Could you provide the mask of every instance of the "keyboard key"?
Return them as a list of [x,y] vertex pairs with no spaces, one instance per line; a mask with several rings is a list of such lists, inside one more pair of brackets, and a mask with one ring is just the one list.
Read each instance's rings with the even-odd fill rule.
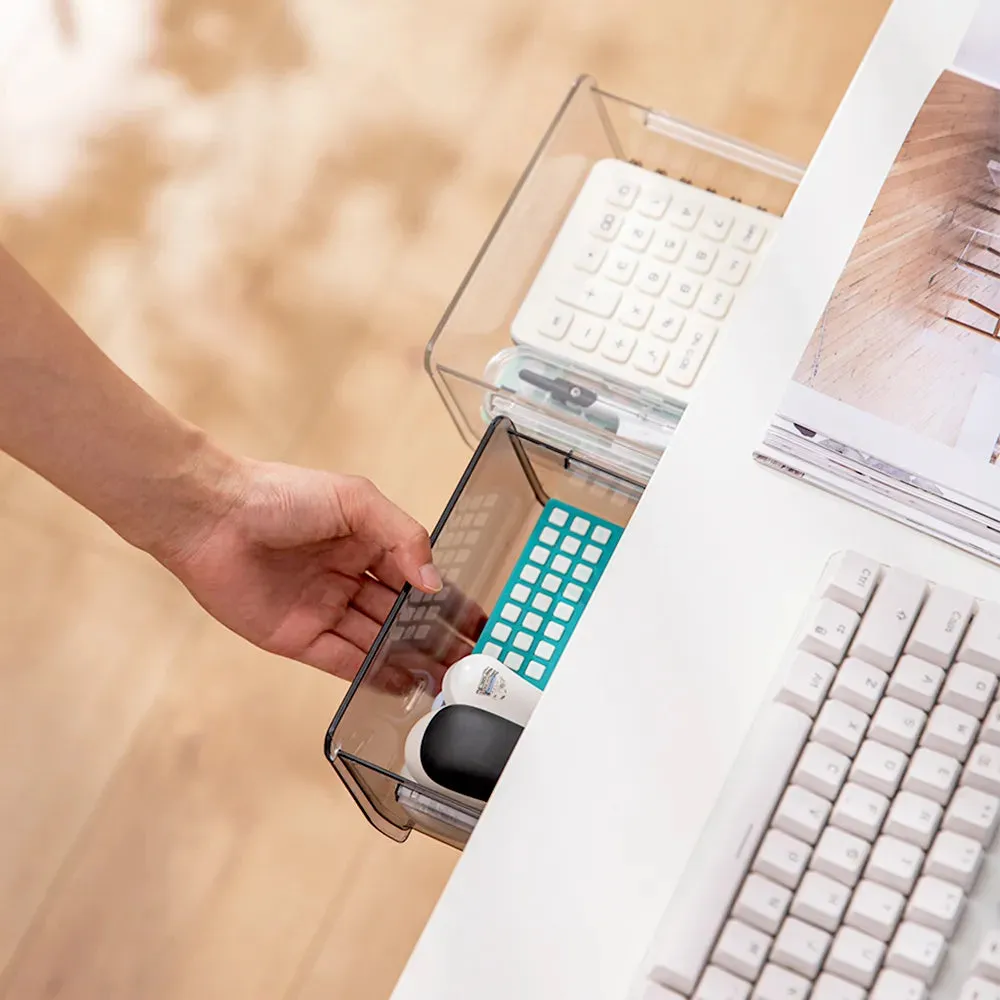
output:
[[756,980],[762,968],[770,947],[771,939],[768,935],[737,920],[729,920],[724,927],[712,956],[712,963],[745,979]]
[[791,785],[785,791],[772,822],[775,827],[810,844],[815,844],[824,828],[831,809],[830,803],[821,797],[799,786]]
[[906,771],[908,760],[902,752],[873,740],[865,740],[860,748],[850,771],[851,781],[887,796],[895,795]]
[[944,670],[937,666],[909,655],[903,655],[891,676],[886,693],[891,696],[928,712],[933,708],[945,676]]
[[645,341],[637,351],[633,360],[633,365],[637,370],[649,375],[656,376],[661,372],[668,356],[669,350],[665,344],[654,341]]
[[563,527],[566,523],[568,519],[568,515],[567,511],[559,507],[553,507],[550,512],[548,519],[549,523],[557,527]]
[[644,265],[639,271],[636,286],[641,292],[655,297],[660,295],[668,282],[670,275],[669,269],[655,265]]
[[748,253],[755,253],[760,246],[766,234],[766,228],[762,223],[754,221],[738,223],[731,235],[731,241],[737,248]]
[[798,885],[810,856],[810,849],[807,844],[779,830],[772,829],[766,833],[753,865],[753,870],[775,881],[793,891]]
[[607,319],[613,315],[621,299],[621,292],[613,285],[606,282],[587,279],[582,281],[567,281],[558,292],[556,297],[563,303],[585,311],[593,315]]
[[602,555],[602,552],[600,548],[594,545],[587,545],[584,550],[581,557],[584,561],[593,564],[599,562]]
[[516,584],[511,590],[511,598],[520,603],[526,602],[530,595],[530,591],[528,587],[522,584]]
[[627,362],[633,351],[637,342],[636,336],[628,331],[618,329],[611,336],[604,341],[601,352],[602,356],[611,361],[622,363]]
[[570,526],[570,531],[577,535],[586,536],[591,526],[591,522],[585,518],[579,516],[574,518]]
[[564,587],[563,595],[568,601],[575,602],[579,601],[583,594],[582,588],[575,584],[569,583]]
[[948,672],[940,698],[940,701],[970,715],[979,720],[985,716],[993,700],[997,686],[997,676],[988,671],[970,664],[960,662],[953,665]]
[[973,717],[950,706],[938,705],[931,712],[920,744],[932,748],[962,761],[966,760],[974,743],[979,725]]
[[912,758],[903,783],[905,789],[930,799],[943,806],[947,805],[958,782],[961,770],[961,766],[957,760],[926,747],[920,747],[915,752]]
[[982,602],[960,647],[959,658],[963,661],[1000,675],[1000,604],[991,602]]
[[907,905],[906,918],[911,921],[936,930],[948,940],[953,936],[965,906],[965,895],[959,887],[950,882],[926,874],[920,878]]
[[599,545],[606,545],[611,537],[611,533],[609,529],[602,525],[596,525],[591,534],[591,539]]
[[493,628],[491,632],[491,637],[496,639],[501,642],[505,642],[510,636],[512,631],[510,626],[502,622],[498,622]]
[[557,592],[562,581],[560,577],[554,574],[547,574],[543,579],[541,585],[543,589],[551,593]]
[[831,801],[836,798],[844,782],[850,767],[850,758],[818,742],[809,742],[797,764],[793,777],[795,783]]
[[727,238],[733,226],[733,216],[717,209],[712,209],[702,217],[699,231],[710,239],[721,242]]
[[811,863],[813,869],[827,875],[846,886],[853,887],[859,879],[867,861],[871,848],[867,842],[838,828],[830,826],[823,833],[813,852]]
[[623,245],[637,252],[644,252],[648,247],[653,237],[654,231],[653,224],[635,221],[630,221],[625,224],[621,232],[620,241]]
[[897,890],[905,895],[911,892],[921,870],[924,858],[924,852],[916,846],[892,836],[884,835],[875,842],[865,873],[865,877]]
[[796,651],[793,655],[784,675],[778,699],[814,718],[824,703],[836,670],[829,662],[808,652]]
[[671,198],[670,194],[665,192],[643,193],[636,207],[639,213],[649,218],[656,220],[662,219],[669,205]]
[[845,923],[882,942],[888,942],[894,933],[903,913],[906,901],[903,895],[897,891],[871,880],[863,880],[856,889],[845,917]]
[[716,282],[710,282],[705,288],[699,303],[699,309],[704,315],[717,319],[723,319],[728,313],[734,299],[734,294],[732,290]]
[[1000,748],[987,743],[978,743],[973,751],[967,763],[961,779],[961,783],[995,796],[1000,796]]
[[572,556],[576,554],[580,547],[580,540],[574,537],[567,537],[564,538],[560,547],[562,551],[567,553]]
[[871,722],[870,734],[871,738],[909,754],[913,752],[924,726],[927,716],[923,711],[896,699],[887,697],[879,705]]
[[666,263],[676,263],[680,258],[686,245],[686,239],[678,233],[667,230],[661,230],[652,243],[651,252],[654,257]]
[[860,614],[864,612],[867,607],[881,574],[881,568],[877,562],[858,553],[849,551],[841,553],[831,560],[823,581],[821,596],[850,608]]
[[543,565],[546,563],[551,553],[550,549],[543,546],[535,546],[532,550],[530,557],[531,561]]
[[592,576],[592,569],[582,565],[577,565],[573,570],[572,575],[573,579],[585,584],[588,583]]
[[770,957],[771,961],[809,979],[816,978],[831,941],[831,934],[790,916],[784,923],[774,943]]
[[591,226],[590,231],[593,236],[610,242],[616,238],[621,228],[625,218],[624,213],[616,211],[607,211],[600,215]]
[[667,213],[667,221],[678,228],[687,231],[694,229],[702,213],[702,206],[697,200],[681,197],[675,197]]
[[632,281],[639,264],[639,257],[628,251],[620,249],[614,249],[610,254],[604,268],[604,273],[609,280],[621,285],[627,285]]
[[844,787],[833,808],[830,821],[832,825],[871,842],[877,837],[889,807],[889,799],[879,793],[849,781]]
[[587,245],[576,259],[574,263],[575,267],[582,271],[593,274],[597,273],[601,266],[607,254],[607,247],[599,243],[593,242]]
[[745,278],[749,267],[750,259],[747,255],[727,249],[720,257],[715,273],[717,279],[731,286],[739,286]]
[[[744,882],[733,908],[733,915],[745,923],[773,936],[778,930],[788,910],[793,895],[789,889],[756,873],[751,873]],[[805,880],[809,878],[812,873],[806,873]]]
[[551,564],[551,567],[555,573],[565,574],[569,569],[572,564],[569,558],[561,554],[554,557]]
[[853,927],[845,926],[840,929],[833,941],[825,967],[832,973],[858,985],[866,988],[871,986],[880,967],[885,951],[885,944]]
[[947,667],[952,661],[971,617],[974,605],[972,597],[955,589],[940,586],[932,588],[906,644],[906,652],[942,667]]
[[539,615],[532,613],[528,613],[525,617],[523,624],[523,627],[533,632],[537,631],[541,625],[543,620]]
[[928,994],[924,983],[919,980],[893,969],[883,969],[878,976],[872,991],[869,995],[869,1000],[927,1000]]
[[514,647],[519,650],[524,651],[530,650],[534,640],[532,636],[525,632],[519,632],[514,638],[513,643]]
[[769,963],[764,968],[753,993],[752,1000],[807,1000],[811,987],[811,983],[802,977],[777,965]]
[[553,612],[554,617],[567,622],[572,616],[573,610],[572,606],[564,602],[559,602]]
[[512,623],[516,623],[520,617],[521,613],[521,608],[511,603],[507,603],[501,611],[501,617],[507,621]]
[[849,757],[855,756],[865,735],[869,720],[861,711],[831,698],[824,703],[814,725],[812,738]]
[[919,979],[929,985],[933,983],[944,957],[946,949],[945,939],[939,932],[909,921],[904,921],[900,926],[889,948],[886,958],[886,966]]
[[512,670],[516,672],[520,669],[524,659],[522,655],[513,651],[509,651],[504,657],[503,663]]
[[743,980],[715,966],[709,966],[702,977],[694,994],[692,1000],[748,1000],[751,986]]
[[554,641],[559,641],[564,633],[564,627],[553,622],[551,622],[545,626],[544,633],[545,637]]
[[928,849],[941,821],[943,810],[938,803],[908,791],[902,791],[892,801],[885,824],[884,832],[896,838],[909,842],[924,850]]
[[927,856],[925,864],[925,872],[957,885],[967,892],[971,891],[978,877],[982,865],[983,853],[981,846],[975,840],[947,830],[942,830],[937,836]]
[[981,741],[996,745],[1000,745],[1000,701],[997,701],[991,706],[983,720],[979,735]]
[[826,599],[822,599],[814,605],[805,626],[802,638],[798,644],[800,648],[837,665],[841,662],[858,626],[860,619],[857,613],[848,608]]
[[525,669],[525,672],[528,677],[534,680],[540,679],[544,675],[546,667],[536,661],[531,661]]
[[671,301],[680,306],[687,308],[693,306],[701,289],[701,282],[695,279],[682,276],[678,276],[670,285],[668,296]]
[[569,330],[573,320],[573,312],[568,308],[554,305],[544,316],[538,328],[539,332],[547,337],[556,340],[562,339]]
[[502,653],[502,647],[495,643],[487,643],[483,648],[484,654],[497,659]]
[[692,240],[688,245],[683,259],[683,263],[687,270],[697,274],[706,275],[710,272],[718,256],[718,249],[702,240]]
[[552,602],[552,598],[545,594],[537,594],[532,600],[531,605],[534,609],[545,614],[549,609]]
[[624,209],[630,209],[636,201],[639,194],[639,185],[633,182],[622,180],[617,183],[607,195],[607,201],[611,204]]
[[697,322],[689,326],[677,348],[671,352],[665,374],[668,380],[682,386],[691,386],[705,359],[717,332],[716,327]]
[[973,977],[965,982],[959,1000],[1000,1000],[1000,985],[992,983],[978,977]]
[[873,664],[888,672],[892,671],[923,602],[927,589],[927,582],[904,571],[894,568],[887,571],[871,602],[852,645],[851,654]]
[[848,982],[838,977],[825,972],[817,979],[809,1000],[866,1000],[867,993],[860,987],[853,983]]
[[817,871],[807,871],[796,893],[791,906],[791,912],[793,916],[833,933],[840,927],[851,896],[850,888]]
[[966,785],[957,790],[945,814],[943,828],[974,839],[985,848],[989,848],[993,842],[1000,819],[1000,799],[973,787]]
[[555,647],[550,642],[539,642],[533,654],[540,660],[546,661],[550,659],[555,651]]
[[847,659],[837,673],[831,692],[832,696],[870,715],[874,713],[888,683],[888,675],[878,668],[852,657]]
[[684,313],[673,307],[665,304],[659,306],[655,309],[649,329],[653,335],[668,342],[672,342],[676,340],[684,324],[686,318]]
[[988,933],[982,942],[978,950],[972,971],[974,975],[983,977],[995,983],[1000,983],[1000,931],[995,930]]

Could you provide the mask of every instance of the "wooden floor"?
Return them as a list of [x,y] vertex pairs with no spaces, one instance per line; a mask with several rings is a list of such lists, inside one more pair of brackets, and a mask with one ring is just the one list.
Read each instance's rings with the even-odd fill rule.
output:
[[974,268],[997,272],[1000,259],[985,248],[1000,241],[985,234],[1000,234],[1000,191],[992,184],[987,166],[1000,146],[1000,93],[985,85],[946,71],[935,85],[916,119],[881,190],[797,372],[797,380],[825,394],[950,446],[957,443],[981,376],[1000,371],[1000,343],[969,328],[991,331],[997,321],[969,300],[995,310],[1000,306],[1000,280]]
[[[592,72],[604,87],[803,160],[811,155],[887,5],[886,0],[617,0],[286,0],[15,0],[4,4],[0,34],[0,236],[124,368],[167,403],[243,452],[365,474],[430,525],[469,456],[421,368],[423,345],[551,116],[577,73]],[[322,757],[321,737],[345,689],[340,682],[252,649],[205,617],[170,578],[36,478],[0,458],[0,999],[5,1000],[331,1000],[385,1000],[457,857],[428,840],[395,847],[369,829]]]

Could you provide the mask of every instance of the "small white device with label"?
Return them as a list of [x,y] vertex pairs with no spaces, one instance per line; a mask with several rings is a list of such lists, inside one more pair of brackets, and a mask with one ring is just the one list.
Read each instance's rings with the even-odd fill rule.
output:
[[522,727],[526,726],[542,694],[541,689],[525,680],[493,657],[483,654],[471,654],[451,665],[442,681],[443,704],[464,704],[483,709],[507,719]]
[[779,227],[780,217],[619,159],[604,159],[593,165],[513,322],[511,331],[514,342],[532,347],[562,361],[568,369],[583,368],[618,382],[686,404],[714,340],[723,331],[736,299],[749,285]]

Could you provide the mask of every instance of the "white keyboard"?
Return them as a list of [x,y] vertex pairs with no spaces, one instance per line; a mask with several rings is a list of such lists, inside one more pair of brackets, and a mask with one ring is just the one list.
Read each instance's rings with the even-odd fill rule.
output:
[[589,369],[611,379],[686,403],[704,362],[740,291],[746,287],[776,232],[780,218],[623,161],[608,159],[594,164],[511,326],[513,340],[553,355],[572,366]]
[[806,616],[649,947],[634,995],[651,1000],[1000,1000],[1000,849],[993,843],[1000,818],[1000,607],[852,552],[831,560]]

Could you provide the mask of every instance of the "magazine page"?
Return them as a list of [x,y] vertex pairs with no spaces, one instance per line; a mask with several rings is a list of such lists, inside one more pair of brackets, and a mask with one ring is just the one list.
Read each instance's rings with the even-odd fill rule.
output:
[[941,74],[916,116],[782,400],[766,443],[772,449],[825,466],[825,478],[853,478],[852,491],[876,490],[878,481],[908,497],[910,508],[960,524],[968,517],[992,537],[1000,526],[1000,3],[985,0],[953,65]]

